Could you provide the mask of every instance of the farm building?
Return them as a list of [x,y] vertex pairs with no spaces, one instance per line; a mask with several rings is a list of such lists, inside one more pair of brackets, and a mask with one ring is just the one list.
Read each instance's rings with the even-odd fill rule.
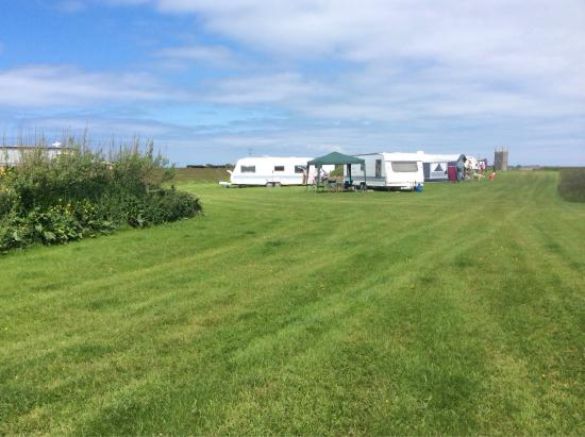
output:
[[19,163],[23,155],[29,153],[41,150],[45,154],[51,159],[59,155],[66,153],[70,153],[73,149],[60,146],[60,143],[56,143],[50,146],[27,146],[23,145],[15,146],[0,146],[0,168],[13,167]]

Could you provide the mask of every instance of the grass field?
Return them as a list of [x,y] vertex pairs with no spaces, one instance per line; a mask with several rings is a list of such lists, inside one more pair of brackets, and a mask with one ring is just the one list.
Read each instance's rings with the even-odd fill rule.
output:
[[182,188],[201,196],[206,216],[156,228],[123,231],[119,234],[60,247],[41,247],[0,257],[0,434],[29,433],[74,434],[432,434],[585,434],[585,204],[564,202],[558,197],[556,172],[499,174],[495,182],[428,185],[423,193],[312,193],[300,188],[222,189],[213,184],[183,184]]

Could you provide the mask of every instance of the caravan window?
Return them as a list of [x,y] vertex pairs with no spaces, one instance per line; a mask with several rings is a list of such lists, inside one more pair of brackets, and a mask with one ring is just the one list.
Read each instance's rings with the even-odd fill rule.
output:
[[305,167],[303,166],[298,165],[296,166],[295,167],[295,173],[304,173],[305,169]]
[[392,170],[395,172],[418,172],[418,166],[416,161],[392,161],[391,164]]
[[240,169],[241,173],[255,173],[255,166],[241,166]]
[[274,171],[277,172],[284,172],[285,168],[284,166],[274,166]]

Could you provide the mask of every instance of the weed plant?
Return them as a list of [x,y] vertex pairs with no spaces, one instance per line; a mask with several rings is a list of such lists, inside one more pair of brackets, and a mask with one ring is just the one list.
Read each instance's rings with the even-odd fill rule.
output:
[[25,247],[33,243],[56,244],[112,232],[121,226],[143,227],[192,217],[201,211],[199,200],[190,194],[178,192],[173,188],[162,188],[164,184],[172,179],[173,171],[162,156],[153,154],[153,144],[149,144],[143,152],[136,142],[132,147],[122,147],[106,159],[102,153],[93,151],[85,147],[72,148],[54,158],[48,157],[41,148],[22,155],[18,166],[3,171],[0,175],[0,251],[5,252],[11,249]]

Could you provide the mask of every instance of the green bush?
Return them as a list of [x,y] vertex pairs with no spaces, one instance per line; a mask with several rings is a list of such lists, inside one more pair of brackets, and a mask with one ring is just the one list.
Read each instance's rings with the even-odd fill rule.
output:
[[24,155],[17,167],[0,174],[0,252],[37,243],[49,245],[64,243],[111,232],[121,226],[144,227],[196,216],[202,210],[198,199],[186,193],[177,192],[174,188],[168,189],[162,188],[162,184],[172,178],[172,171],[162,157],[153,155],[151,144],[143,154],[136,145],[131,148],[121,149],[107,160],[99,153],[81,149],[50,159],[40,150]]
[[561,197],[568,201],[577,202],[585,202],[585,168],[580,168],[578,169],[564,169],[560,171],[558,190]]
[[193,217],[200,211],[201,207],[197,199],[193,203],[193,198],[187,193],[176,191],[174,188],[170,190],[160,190],[150,193],[146,198],[145,204],[149,207],[145,212],[145,214],[153,224],[175,221],[185,217]]
[[11,212],[15,205],[17,201],[13,192],[5,191],[0,191],[0,220]]
[[4,217],[0,224],[0,251],[4,252],[10,249],[24,247],[36,243],[48,245],[64,243],[111,232],[116,228],[114,223],[103,218],[99,212],[97,207],[86,200],[75,204],[58,204],[43,210],[37,207],[30,211],[24,216],[13,212]]

